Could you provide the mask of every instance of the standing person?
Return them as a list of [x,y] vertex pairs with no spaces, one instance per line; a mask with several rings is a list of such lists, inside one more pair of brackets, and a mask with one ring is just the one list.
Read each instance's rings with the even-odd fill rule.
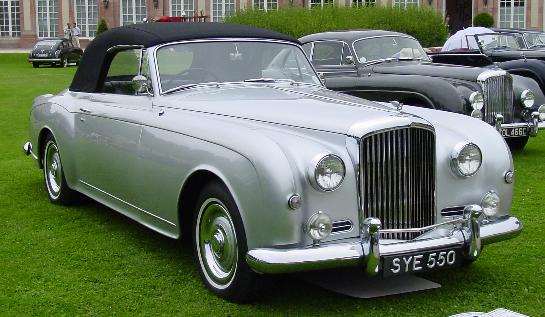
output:
[[63,30],[64,34],[64,38],[70,40],[68,41],[72,42],[72,29],[70,23],[67,23],[65,28]]
[[79,36],[81,35],[81,31],[80,29],[74,21],[71,31],[72,33],[73,45],[76,47],[80,47]]

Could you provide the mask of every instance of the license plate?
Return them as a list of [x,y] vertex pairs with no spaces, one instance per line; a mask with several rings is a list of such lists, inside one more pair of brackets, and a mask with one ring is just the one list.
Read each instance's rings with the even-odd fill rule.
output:
[[410,273],[417,273],[430,271],[445,268],[449,268],[459,266],[462,261],[462,249],[459,248],[452,249],[438,250],[416,253],[412,253],[395,256],[387,256],[383,257],[383,276],[385,277]]
[[500,133],[504,138],[519,137],[523,137],[528,135],[528,127],[507,127],[503,128],[500,128]]

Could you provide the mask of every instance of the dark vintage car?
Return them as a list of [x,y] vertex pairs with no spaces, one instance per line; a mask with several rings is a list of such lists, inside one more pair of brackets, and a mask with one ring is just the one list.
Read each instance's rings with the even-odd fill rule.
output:
[[[447,40],[441,52],[431,53],[429,55],[434,62],[480,67],[494,65],[515,74],[532,78],[540,85],[541,90],[545,93],[545,50],[528,49],[522,46],[521,41],[516,33],[508,32],[495,32],[491,30],[488,32],[468,35],[462,40],[456,40],[453,44],[451,39]],[[449,45],[447,49],[444,48]]]
[[522,149],[526,144],[529,137],[537,135],[540,118],[539,111],[545,116],[545,98],[536,82],[528,78],[510,74],[498,68],[478,68],[432,63],[417,40],[405,34],[387,31],[339,31],[313,34],[300,39],[307,55],[317,70],[326,78],[325,83],[328,88],[375,101],[396,101],[406,104],[465,114],[482,119],[488,123],[495,126],[513,149]]
[[60,67],[66,67],[70,63],[78,64],[83,52],[81,48],[73,46],[72,42],[67,39],[61,38],[49,38],[47,39],[43,39],[37,42],[30,53],[29,52],[28,61],[32,64],[34,68],[38,68],[42,64],[59,66]]

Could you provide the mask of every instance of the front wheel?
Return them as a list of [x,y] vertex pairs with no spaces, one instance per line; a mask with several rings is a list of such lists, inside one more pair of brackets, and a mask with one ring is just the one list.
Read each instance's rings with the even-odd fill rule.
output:
[[58,146],[54,137],[50,133],[45,139],[43,151],[43,162],[44,180],[49,199],[52,203],[64,205],[69,205],[74,203],[78,200],[79,196],[77,192],[69,188],[65,178],[64,172]]
[[245,260],[247,249],[246,239],[238,209],[227,188],[221,182],[213,182],[206,185],[199,196],[197,207],[193,223],[193,245],[200,270],[200,274],[204,283],[208,289],[217,295],[233,302],[246,302],[255,298],[258,294],[258,289],[260,285],[261,276],[251,270]]
[[61,57],[60,67],[65,68],[67,67],[68,63],[68,61],[66,57]]
[[32,63],[33,67],[34,68],[38,68],[39,67],[39,63],[35,62]]
[[523,149],[526,145],[529,139],[529,135],[525,137],[511,138],[507,138],[506,141],[511,151],[519,151]]

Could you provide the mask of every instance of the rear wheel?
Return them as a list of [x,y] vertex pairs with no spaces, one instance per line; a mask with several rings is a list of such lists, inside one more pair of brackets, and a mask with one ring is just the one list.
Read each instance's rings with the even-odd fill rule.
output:
[[523,149],[526,145],[529,139],[529,137],[527,136],[526,137],[512,138],[507,138],[506,141],[511,151],[519,151]]
[[79,197],[79,193],[69,188],[67,183],[65,177],[60,154],[57,143],[53,136],[50,133],[45,139],[43,151],[43,162],[44,180],[49,199],[52,203],[64,205],[69,205],[75,203]]
[[262,276],[252,271],[245,260],[247,249],[246,239],[238,209],[227,188],[221,182],[211,182],[205,186],[199,196],[193,224],[193,245],[200,270],[200,274],[204,283],[208,289],[217,295],[233,302],[247,302],[257,297]]

